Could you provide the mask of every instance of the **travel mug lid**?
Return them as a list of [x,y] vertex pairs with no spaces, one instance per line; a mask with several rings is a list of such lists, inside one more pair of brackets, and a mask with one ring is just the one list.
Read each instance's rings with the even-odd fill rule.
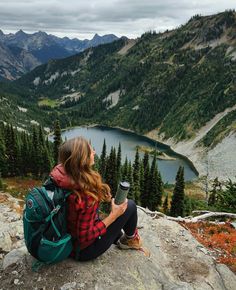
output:
[[122,190],[126,190],[130,188],[130,183],[125,181],[122,182],[121,181],[119,185]]

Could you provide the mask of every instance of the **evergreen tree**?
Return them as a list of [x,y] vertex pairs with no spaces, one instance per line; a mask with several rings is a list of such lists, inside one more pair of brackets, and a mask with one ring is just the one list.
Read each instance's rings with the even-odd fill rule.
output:
[[62,142],[61,135],[61,130],[59,120],[56,120],[54,124],[54,161],[56,165],[58,161],[58,157],[59,147],[60,146]]
[[184,216],[188,216],[191,215],[192,211],[192,203],[191,198],[185,195],[184,202]]
[[38,134],[38,138],[39,144],[40,146],[45,147],[45,140],[44,131],[42,127],[43,126],[39,126]]
[[128,160],[126,155],[125,161],[122,167],[122,179],[123,181],[127,181],[128,179]]
[[161,206],[162,204],[162,198],[164,191],[163,186],[163,182],[162,180],[160,171],[158,171],[157,178],[157,187],[158,197],[157,202],[158,206]]
[[16,176],[18,172],[19,167],[18,164],[18,151],[16,135],[12,125],[6,127],[5,135],[6,145],[6,151],[8,167],[8,174],[11,176]]
[[121,172],[121,144],[119,143],[117,155],[116,161],[117,171],[117,181],[120,182],[121,180],[122,175]]
[[133,190],[133,171],[132,166],[130,161],[129,160],[128,167],[127,176],[127,180],[130,184],[130,189],[128,193],[128,199],[130,199],[134,200],[135,198]]
[[158,171],[157,166],[156,156],[155,154],[151,166],[149,180],[150,178],[149,197],[147,203],[148,208],[153,211],[155,211],[161,203],[162,193],[163,193],[161,176],[160,175]]
[[2,175],[3,176],[7,176],[7,162],[6,149],[5,142],[3,137],[4,131],[3,133],[3,128],[1,128],[0,131],[0,172]]
[[149,156],[148,152],[145,151],[143,159],[143,163],[144,171],[145,171],[147,166],[149,163]]
[[32,174],[36,177],[38,177],[39,173],[40,173],[41,163],[42,162],[40,154],[40,149],[38,137],[38,134],[36,126],[34,126],[33,129],[32,137],[31,152],[31,168]]
[[167,193],[163,204],[163,212],[167,215],[169,210],[168,203],[169,203],[168,199],[168,195]]
[[141,206],[146,207],[148,207],[149,204],[148,203],[150,188],[150,171],[149,162],[145,164],[144,171],[144,179],[143,192],[141,192],[140,197]]
[[139,153],[138,148],[136,148],[135,161],[134,159],[133,170],[133,191],[135,202],[138,204],[140,204],[140,166]]
[[1,173],[0,174],[0,191],[3,190],[3,183]]
[[104,138],[103,146],[99,161],[99,171],[103,179],[105,179],[106,167],[106,143]]
[[184,167],[180,166],[177,173],[176,177],[176,181],[172,199],[170,211],[170,215],[173,216],[177,217],[178,216],[183,216],[184,214],[184,200],[185,196],[184,189]]
[[47,176],[50,172],[52,168],[52,165],[50,155],[48,150],[46,146],[44,146],[42,152],[43,163],[42,164],[41,173],[42,177],[43,175]]
[[107,158],[106,167],[105,182],[110,185],[112,195],[115,196],[115,194],[117,190],[117,173],[116,156],[116,151],[114,147],[111,147],[111,149],[109,157]]
[[[144,169],[143,162],[141,162],[140,165],[140,198],[144,191]],[[141,205],[141,201],[140,199],[140,203]]]
[[211,189],[208,201],[208,205],[210,206],[213,206],[218,202],[220,193],[222,190],[222,186],[220,182],[217,177],[216,177],[213,182],[212,191]]
[[226,190],[225,190],[223,195],[221,199],[222,200],[222,204],[225,210],[232,212],[236,212],[236,182],[232,182],[232,180],[229,180],[226,185]]

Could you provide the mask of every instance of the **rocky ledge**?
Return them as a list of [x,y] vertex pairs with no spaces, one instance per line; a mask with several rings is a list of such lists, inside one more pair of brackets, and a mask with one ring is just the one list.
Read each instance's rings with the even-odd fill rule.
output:
[[161,218],[155,219],[146,214],[142,209],[138,209],[139,221],[139,230],[145,245],[151,252],[151,257],[147,258],[140,252],[129,250],[120,250],[113,246],[104,254],[96,260],[82,263],[69,259],[55,265],[45,266],[38,272],[32,272],[31,266],[33,259],[27,252],[23,244],[22,218],[16,211],[17,207],[10,206],[8,200],[0,205],[0,246],[1,250],[0,289],[4,290],[11,289],[50,289],[59,289],[63,290],[70,289],[82,289],[111,290],[130,289],[134,290],[141,289],[188,290],[192,289],[207,290],[231,290],[236,289],[236,283],[235,274],[229,270],[227,266],[215,262],[209,251],[196,241],[188,231],[176,222]]

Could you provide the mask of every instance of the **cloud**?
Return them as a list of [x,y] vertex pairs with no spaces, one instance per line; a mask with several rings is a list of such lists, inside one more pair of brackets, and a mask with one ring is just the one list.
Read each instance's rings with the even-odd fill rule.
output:
[[87,1],[77,0],[25,0],[21,1],[13,0],[4,1],[0,0],[0,28],[5,32],[14,32],[21,29],[27,32],[34,32],[40,30],[61,36],[77,37],[82,38],[86,37],[90,38],[96,33],[102,34],[113,33],[117,34],[118,36],[125,35],[129,37],[136,37],[148,30],[155,30],[160,31],[173,28],[185,23],[190,17],[196,14],[208,15],[226,10],[236,8],[236,0],[204,0],[206,1],[168,0],[163,1],[157,0],[91,0]]

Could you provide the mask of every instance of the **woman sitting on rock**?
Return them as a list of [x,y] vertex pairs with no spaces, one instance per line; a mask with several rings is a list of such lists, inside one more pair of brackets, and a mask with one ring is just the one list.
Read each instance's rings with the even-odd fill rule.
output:
[[[142,242],[137,230],[137,208],[135,202],[131,200],[127,200],[120,205],[116,205],[111,197],[109,186],[102,182],[100,174],[92,169],[94,161],[95,152],[90,145],[87,140],[81,137],[77,137],[65,142],[60,146],[59,153],[59,164],[54,168],[50,174],[58,186],[67,189],[72,189],[74,192],[67,198],[68,206],[68,214],[67,219],[68,231],[71,235],[73,239],[73,251],[71,255],[79,261],[85,261],[97,258],[107,250],[114,243],[121,249],[131,249],[142,250],[145,255],[149,255],[148,251],[142,248]],[[103,201],[111,201],[111,213],[101,221],[98,215],[99,205]],[[81,250],[77,251],[78,247]]]

